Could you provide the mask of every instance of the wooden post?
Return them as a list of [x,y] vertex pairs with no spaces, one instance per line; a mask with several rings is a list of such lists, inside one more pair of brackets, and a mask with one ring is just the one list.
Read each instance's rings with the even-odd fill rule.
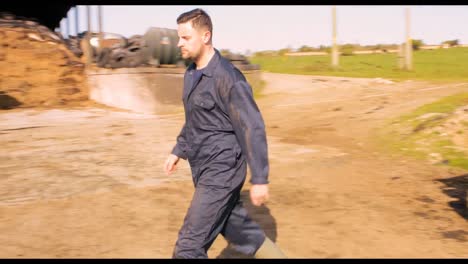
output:
[[64,38],[64,24],[63,26],[64,21],[63,18],[62,18],[59,23],[59,30],[61,31],[59,31],[62,37]]
[[333,32],[332,41],[332,67],[336,68],[337,66],[338,68],[339,62],[338,49],[336,41],[337,37],[336,38],[337,34],[336,15],[336,8],[334,5],[332,8],[332,27]]
[[102,48],[103,39],[102,26],[102,7],[100,4],[98,7],[98,17],[99,35],[99,39],[98,54],[99,54]]
[[67,16],[65,17],[66,29],[66,38],[69,39],[71,34],[70,27],[70,23],[68,14],[69,14],[67,11]]
[[75,15],[75,33],[78,38],[79,30],[79,17],[78,6],[76,6],[74,7]]
[[92,48],[90,43],[91,35],[91,14],[90,6],[88,5],[86,6],[87,12],[87,25],[86,44],[86,48],[87,50],[86,55],[87,63],[89,66],[92,62]]
[[406,39],[405,64],[405,68],[408,70],[412,70],[412,41],[410,35],[410,11],[408,7],[406,9]]

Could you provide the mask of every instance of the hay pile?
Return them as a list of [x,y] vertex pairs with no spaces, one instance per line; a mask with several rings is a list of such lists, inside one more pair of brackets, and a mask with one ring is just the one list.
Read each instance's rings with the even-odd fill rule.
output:
[[85,66],[82,62],[68,47],[60,35],[33,21],[17,19],[12,16],[7,17],[3,16],[0,20],[0,109],[9,109],[21,107],[52,107],[89,104],[88,95],[88,86],[86,82]]

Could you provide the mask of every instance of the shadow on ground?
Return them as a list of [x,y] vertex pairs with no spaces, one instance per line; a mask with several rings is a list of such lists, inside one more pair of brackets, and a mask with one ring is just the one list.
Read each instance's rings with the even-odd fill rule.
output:
[[2,91],[0,91],[0,109],[12,109],[22,104],[15,98],[7,94],[6,94]]
[[446,185],[441,189],[445,194],[449,196],[458,199],[448,203],[459,215],[468,220],[467,194],[468,186],[468,174],[463,175],[445,179],[439,179],[438,181],[443,183]]
[[[248,212],[250,217],[261,226],[267,237],[268,237],[274,242],[276,242],[277,236],[277,228],[276,221],[273,216],[272,216],[268,207],[264,205],[259,207],[255,206],[251,203],[248,190],[241,191],[241,199],[245,208],[246,208]],[[252,259],[252,256],[245,255],[234,250],[232,246],[229,243],[221,252],[216,258],[233,258]]]

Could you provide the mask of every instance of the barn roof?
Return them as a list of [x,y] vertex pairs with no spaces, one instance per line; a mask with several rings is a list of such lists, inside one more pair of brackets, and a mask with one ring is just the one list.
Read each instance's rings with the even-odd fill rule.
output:
[[39,23],[46,26],[52,30],[60,26],[60,20],[66,16],[71,7],[76,5],[65,1],[61,2],[57,1],[53,1],[49,2],[33,1],[28,2],[19,0],[11,0],[9,1],[4,1],[0,7],[0,12],[8,12],[21,17],[32,18],[36,19]]

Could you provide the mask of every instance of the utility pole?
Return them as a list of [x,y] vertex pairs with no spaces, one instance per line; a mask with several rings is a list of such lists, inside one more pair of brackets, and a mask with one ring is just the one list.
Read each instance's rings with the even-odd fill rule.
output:
[[87,64],[90,65],[91,65],[92,59],[92,49],[90,41],[91,39],[91,9],[89,5],[86,6],[87,16],[87,29],[86,40],[86,44],[85,44],[87,49],[86,56]]
[[336,68],[336,66],[337,68],[339,63],[338,48],[336,42],[337,29],[336,20],[336,6],[333,6],[332,9],[332,29],[333,33],[332,40],[332,67]]
[[64,31],[64,24],[63,26],[64,22],[64,18],[62,18],[59,23],[59,27],[61,36],[64,38],[65,38]]
[[75,15],[75,33],[76,37],[78,37],[79,31],[79,19],[78,6],[76,6],[74,7]]
[[406,9],[406,37],[405,62],[405,66],[406,70],[412,70],[412,40],[410,36],[410,10],[408,6]]
[[102,23],[102,6],[100,5],[98,5],[98,17],[99,35],[99,40],[98,53],[99,55],[102,49],[103,40]]
[[64,25],[65,23],[64,30],[65,32],[63,36],[64,39],[69,39],[70,31],[70,25],[69,20],[67,15],[64,19]]

